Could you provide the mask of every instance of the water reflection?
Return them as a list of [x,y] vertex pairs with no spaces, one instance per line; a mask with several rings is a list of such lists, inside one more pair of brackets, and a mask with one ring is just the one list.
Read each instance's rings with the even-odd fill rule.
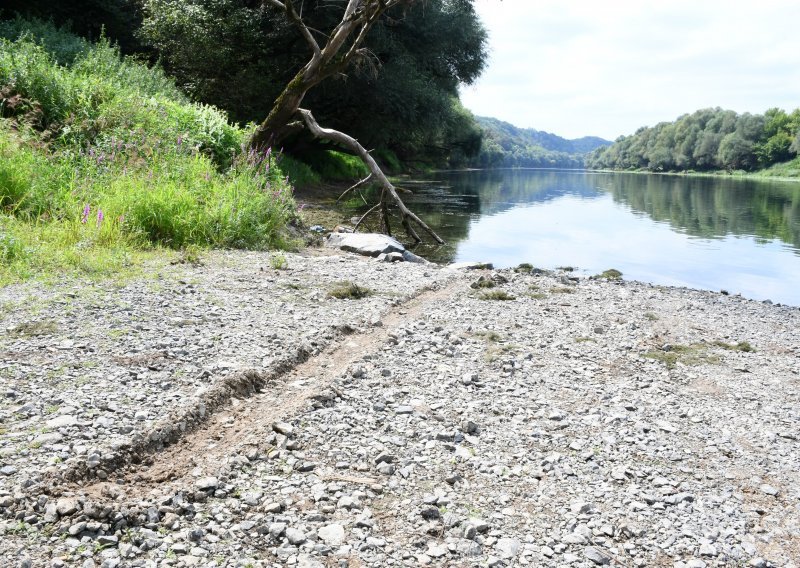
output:
[[522,170],[497,170],[441,173],[404,184],[415,192],[405,200],[448,241],[448,246],[436,248],[424,247],[419,252],[438,261],[489,260],[500,266],[512,266],[524,261],[547,267],[573,265],[593,273],[615,266],[629,278],[659,283],[738,292],[750,297],[800,305],[800,214],[800,184],[719,178],[688,178],[658,175]]

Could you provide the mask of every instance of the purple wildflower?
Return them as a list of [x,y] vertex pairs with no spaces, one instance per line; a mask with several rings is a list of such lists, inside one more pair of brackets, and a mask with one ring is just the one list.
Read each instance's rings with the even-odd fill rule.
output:
[[87,223],[90,212],[90,205],[87,203],[84,208],[82,214],[81,218],[81,222],[82,224],[86,224]]
[[104,219],[104,215],[101,209],[98,209],[97,216],[97,226],[99,227],[102,223]]

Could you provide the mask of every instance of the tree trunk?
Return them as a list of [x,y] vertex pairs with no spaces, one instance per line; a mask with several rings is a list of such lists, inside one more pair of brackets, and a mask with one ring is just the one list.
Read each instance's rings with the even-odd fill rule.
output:
[[309,110],[300,109],[305,93],[325,79],[344,70],[355,57],[366,56],[361,47],[371,27],[388,10],[396,6],[414,4],[419,0],[348,0],[341,20],[328,36],[327,42],[321,49],[311,30],[306,26],[291,0],[263,0],[284,11],[288,20],[296,25],[312,51],[312,57],[287,85],[275,102],[268,116],[256,129],[250,141],[250,146],[262,151],[268,147],[279,147],[288,136],[305,125],[313,136],[333,141],[349,149],[359,156],[371,172],[371,178],[381,186],[381,197],[378,204],[381,214],[381,230],[391,235],[389,219],[389,201],[393,202],[399,210],[401,223],[409,236],[417,242],[421,241],[412,223],[422,228],[439,244],[445,243],[433,230],[406,207],[393,186],[369,153],[357,140],[341,132],[320,127]]

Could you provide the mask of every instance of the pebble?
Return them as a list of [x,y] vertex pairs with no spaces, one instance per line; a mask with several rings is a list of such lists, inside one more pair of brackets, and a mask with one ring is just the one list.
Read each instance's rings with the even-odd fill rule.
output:
[[[33,565],[49,565],[52,558],[72,558],[70,566],[203,566],[222,557],[232,566],[326,566],[351,561],[367,567],[430,565],[608,565],[619,559],[639,568],[670,560],[676,566],[791,565],[787,534],[768,519],[798,525],[798,511],[784,506],[800,480],[795,434],[800,426],[796,389],[799,311],[706,292],[577,278],[568,297],[546,291],[563,285],[553,275],[494,271],[496,286],[518,297],[514,302],[486,301],[468,286],[477,277],[413,266],[334,256],[317,258],[287,253],[288,271],[260,271],[267,258],[259,253],[226,253],[224,263],[166,268],[157,283],[128,283],[84,296],[80,287],[66,311],[62,292],[30,284],[0,288],[0,300],[22,306],[7,314],[11,326],[36,316],[19,301],[31,291],[46,305],[65,337],[0,339],[0,350],[38,357],[35,371],[21,359],[3,360],[0,392],[14,392],[0,412],[5,433],[0,444],[0,564],[17,566],[21,560],[5,550],[25,550]],[[209,464],[199,451],[187,465],[188,476],[160,484],[116,483],[115,457],[141,436],[162,436],[157,420],[187,408],[243,442],[251,432],[259,437]],[[193,397],[240,369],[270,368],[300,345],[316,372],[281,375],[265,388],[226,394],[221,408],[193,406]],[[90,500],[72,484],[46,495],[41,477],[66,471],[73,463],[106,480]],[[282,414],[249,418],[249,404],[282,391],[317,394]],[[328,298],[326,287],[344,278],[367,283],[378,292],[362,300],[344,302]],[[75,554],[82,540],[104,549],[87,560]],[[83,314],[93,314],[95,297],[107,316],[86,327]],[[333,348],[351,343],[353,352],[340,369]],[[717,346],[747,340],[756,349],[745,354]],[[673,369],[656,356],[666,344],[679,362]],[[430,285],[440,291],[423,293],[418,308],[404,302]],[[682,345],[710,361],[688,361]],[[212,453],[224,438],[201,439]],[[53,349],[66,338],[82,349]],[[769,542],[769,563],[760,557]]]

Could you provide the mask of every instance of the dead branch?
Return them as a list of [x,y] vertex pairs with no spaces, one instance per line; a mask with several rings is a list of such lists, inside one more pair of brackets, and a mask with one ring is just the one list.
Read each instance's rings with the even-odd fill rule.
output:
[[372,174],[369,174],[367,177],[359,181],[347,189],[336,199],[337,204],[344,196],[358,188],[368,182],[372,179]]
[[445,243],[432,229],[410,210],[406,206],[399,196],[395,187],[388,179],[369,152],[354,138],[342,132],[333,129],[323,128],[318,124],[309,110],[300,108],[298,110],[310,132],[315,137],[333,141],[349,149],[358,155],[372,173],[373,178],[378,182],[382,189],[380,202],[384,227],[387,233],[390,234],[388,223],[388,202],[390,198],[398,208],[402,224],[407,234],[417,242],[422,241],[412,225],[412,221],[422,228],[439,244]]

